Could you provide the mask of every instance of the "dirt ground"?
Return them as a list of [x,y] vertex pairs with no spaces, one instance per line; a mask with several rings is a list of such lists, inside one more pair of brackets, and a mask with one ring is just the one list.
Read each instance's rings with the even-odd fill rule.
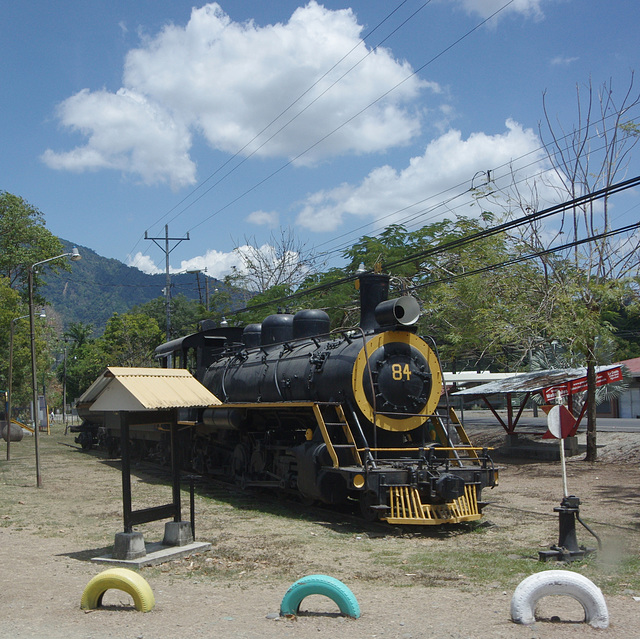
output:
[[[568,488],[581,499],[581,517],[602,539],[602,550],[571,566],[538,562],[537,552],[557,543],[559,521],[553,510],[563,496],[559,463],[517,460],[494,453],[501,468],[500,485],[483,496],[491,502],[481,525],[409,531],[359,521],[347,513],[327,512],[277,500],[267,494],[248,494],[220,486],[196,485],[196,539],[213,543],[210,551],[140,571],[152,589],[157,603],[151,613],[136,612],[128,595],[118,590],[108,590],[101,610],[81,611],[80,599],[88,580],[106,568],[90,560],[107,552],[122,524],[120,471],[118,464],[97,453],[81,453],[70,436],[55,432],[40,438],[43,488],[36,488],[33,437],[11,445],[11,462],[6,462],[5,443],[0,450],[0,637],[159,639],[183,637],[219,637],[242,639],[333,637],[401,639],[453,638],[640,637],[640,436],[599,433],[600,461],[588,465],[581,455],[568,459]],[[546,597],[538,607],[538,621],[530,627],[514,624],[510,619],[510,603],[515,587],[529,574],[548,569],[570,569],[583,573],[603,590],[610,617],[610,628],[598,631],[583,623],[583,609],[570,597]],[[311,574],[327,574],[343,581],[356,597],[362,614],[358,619],[342,618],[332,600],[316,595],[305,598],[298,618],[281,618],[277,614],[286,589],[299,578]],[[170,502],[166,475],[142,464],[133,482],[134,508]],[[499,446],[503,438],[497,429],[468,429],[475,443]],[[147,541],[162,540],[162,521],[140,527]],[[578,542],[595,548],[597,541],[578,525]]]

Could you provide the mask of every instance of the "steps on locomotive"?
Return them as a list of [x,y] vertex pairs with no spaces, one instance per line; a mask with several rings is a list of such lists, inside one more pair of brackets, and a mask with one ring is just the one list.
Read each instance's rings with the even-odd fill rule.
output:
[[[347,450],[351,453],[352,461],[361,467],[362,462],[354,436],[348,423],[341,404],[318,403],[314,403],[313,409],[316,420],[322,434],[334,467],[344,465],[345,460],[341,458],[337,451]],[[336,435],[336,431],[344,436],[346,443],[337,443],[333,441]],[[327,417],[331,418],[336,421],[327,421]]]

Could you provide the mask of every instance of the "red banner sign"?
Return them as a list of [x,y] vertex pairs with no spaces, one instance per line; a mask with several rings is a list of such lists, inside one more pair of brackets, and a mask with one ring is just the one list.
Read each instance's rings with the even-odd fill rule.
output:
[[[587,390],[587,377],[585,376],[568,382],[543,389],[542,394],[546,402],[556,402],[559,393],[561,398],[565,398],[569,395],[573,395]],[[599,387],[613,382],[622,381],[622,369],[619,367],[596,373],[596,386]]]

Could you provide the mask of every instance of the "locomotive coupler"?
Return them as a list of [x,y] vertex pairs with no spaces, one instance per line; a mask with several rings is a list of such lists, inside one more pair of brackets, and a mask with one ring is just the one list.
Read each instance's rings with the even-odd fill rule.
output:
[[580,519],[579,512],[580,499],[576,496],[564,496],[560,506],[554,508],[554,512],[558,512],[559,516],[559,536],[557,545],[551,546],[549,550],[539,551],[539,561],[547,561],[553,559],[560,561],[569,562],[582,559],[596,549],[587,547],[578,545],[575,523],[576,518],[598,541],[598,547],[601,547],[600,540],[596,534]]

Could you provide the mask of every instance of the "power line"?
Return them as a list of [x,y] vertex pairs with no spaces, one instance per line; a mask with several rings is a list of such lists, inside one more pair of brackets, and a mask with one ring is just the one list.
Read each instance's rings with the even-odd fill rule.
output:
[[[309,147],[303,152],[257,183],[192,227],[191,230],[195,229],[237,202],[283,170],[313,148],[322,142],[328,137],[346,125],[363,112],[375,104],[413,76],[421,71],[463,40],[485,24],[499,13],[508,7],[515,0],[511,0],[505,4],[491,15],[464,34],[458,39],[422,65],[411,74],[384,94],[371,103],[366,107],[328,134]],[[282,116],[306,94],[323,78],[335,68],[347,57],[368,37],[377,29],[394,13],[405,3],[403,2],[397,7],[393,11],[342,58],[328,71],[282,112],[258,134],[249,142],[210,176],[190,194],[177,205],[170,210],[167,214],[174,210],[178,206],[187,199],[225,166],[234,158],[245,149]],[[415,220],[424,216],[424,214],[430,211],[434,211],[438,206],[444,206],[463,195],[459,194],[446,201],[412,214],[411,218],[405,218],[405,222],[408,220]],[[382,42],[386,41],[390,37],[407,22],[414,17],[416,13],[429,3],[430,0],[421,5],[420,8],[385,38]],[[407,210],[437,196],[434,195],[421,201],[407,206],[393,213],[389,213],[384,217],[389,217],[402,211]],[[261,148],[278,133],[303,112],[302,111],[281,128],[258,148]],[[516,159],[521,159],[533,153],[537,153],[542,149],[547,148],[551,143],[542,146],[537,149]],[[325,256],[338,251],[342,248],[336,247],[331,251],[326,253]],[[188,207],[187,207],[171,219],[176,219],[182,212],[186,211]],[[218,184],[227,176],[232,172],[230,171],[215,184]],[[335,82],[330,86],[333,86],[344,77],[345,73]],[[371,49],[366,55],[370,55],[375,49]],[[379,224],[381,220],[376,220],[373,224]],[[203,192],[197,201],[206,194]],[[448,191],[455,189],[457,187],[451,187]],[[359,62],[350,69],[350,70],[356,67]],[[336,240],[331,240],[325,243],[331,242]],[[241,161],[246,161],[247,157]],[[214,184],[207,192],[213,188]],[[191,202],[190,206],[196,202]],[[239,166],[238,164],[232,171]],[[358,228],[361,229],[367,225]],[[513,163],[512,159],[509,164]],[[448,192],[445,191],[440,194]]]
[[[225,167],[229,164],[300,101],[314,88],[369,38],[409,0],[403,0],[395,8],[355,45],[293,101],[242,147],[237,151],[196,187],[155,222],[151,226],[159,223],[177,208],[191,197]],[[244,159],[223,177],[173,217],[170,221],[174,220],[199,200],[256,152],[255,150],[251,155]],[[412,17],[432,0],[428,0],[409,17]],[[275,133],[276,134],[288,125],[302,113],[302,111]],[[357,64],[339,78],[338,82],[357,65]],[[131,252],[135,249],[140,240],[137,241]],[[387,36],[377,47],[391,36]],[[336,81],[329,88],[333,87],[337,82]],[[405,20],[402,26],[409,20]],[[267,141],[272,140],[273,135]],[[392,34],[399,30],[395,29]]]
[[386,97],[432,63],[480,28],[516,0],[509,0],[506,4],[461,36],[453,43],[444,49],[406,77],[353,115],[298,154],[226,204],[212,213],[197,224],[189,229],[194,230],[245,197],[266,182],[271,179],[332,136]]
[[[334,248],[321,253],[324,258],[337,253],[353,244],[352,240],[347,239],[349,235],[353,235],[370,226],[379,225],[381,221],[397,215],[414,207],[444,195],[449,192],[461,189],[469,182],[465,180],[440,192],[396,210],[359,227],[340,237],[343,242]],[[422,218],[422,224],[434,218],[435,214],[424,220],[426,214],[434,212],[443,207],[447,207],[452,202],[462,197],[473,190],[473,186],[470,188],[466,188],[447,199],[412,213],[411,216],[399,219],[397,223],[403,225]],[[487,170],[486,172],[492,176],[492,183],[496,183],[509,174],[497,174],[499,170],[508,168],[512,170],[514,163],[526,158],[531,155],[538,154],[542,151],[549,152],[550,143],[541,146],[517,158],[512,158],[510,161]],[[542,169],[534,174],[524,176],[519,180],[512,182],[514,186],[555,170],[553,165],[546,169]],[[526,164],[517,166],[517,171],[520,172],[539,163],[539,160],[534,160]],[[601,146],[591,150],[597,152],[607,147],[605,142]],[[596,132],[588,141],[601,137],[601,132]],[[332,239],[316,246],[322,246],[332,243],[336,239]],[[471,203],[462,202],[455,208],[461,208]],[[564,136],[559,140],[564,140],[576,132]],[[581,131],[587,127],[585,126],[577,131]]]
[[[610,186],[590,194],[585,195],[548,208],[461,238],[444,243],[405,257],[403,259],[385,263],[381,266],[387,271],[412,261],[454,249],[529,223],[581,205],[640,185],[640,175],[636,177]],[[357,280],[360,274],[352,274],[324,284],[299,291],[287,296],[230,312],[228,316],[236,315],[261,308],[281,304],[310,294],[322,292],[343,284]],[[640,227],[640,223],[611,233],[616,234]],[[577,242],[583,243],[594,240],[595,236]],[[606,237],[606,233],[601,236]]]
[[498,263],[488,266],[458,274],[453,274],[437,280],[432,280],[428,282],[410,287],[406,290],[412,291],[443,283],[455,281],[466,277],[470,277],[510,266],[523,262],[566,250],[614,236],[640,229],[640,222],[622,227],[621,228],[605,232],[558,246],[552,247],[541,251],[520,256]]
[[[456,248],[483,238],[495,235],[522,225],[548,217],[571,208],[576,207],[588,202],[592,202],[636,186],[640,184],[640,175],[636,177],[579,197],[564,203],[515,219],[451,242],[447,244],[447,248]],[[388,269],[396,267],[418,258],[426,256],[438,251],[436,247],[393,262],[382,265]]]

